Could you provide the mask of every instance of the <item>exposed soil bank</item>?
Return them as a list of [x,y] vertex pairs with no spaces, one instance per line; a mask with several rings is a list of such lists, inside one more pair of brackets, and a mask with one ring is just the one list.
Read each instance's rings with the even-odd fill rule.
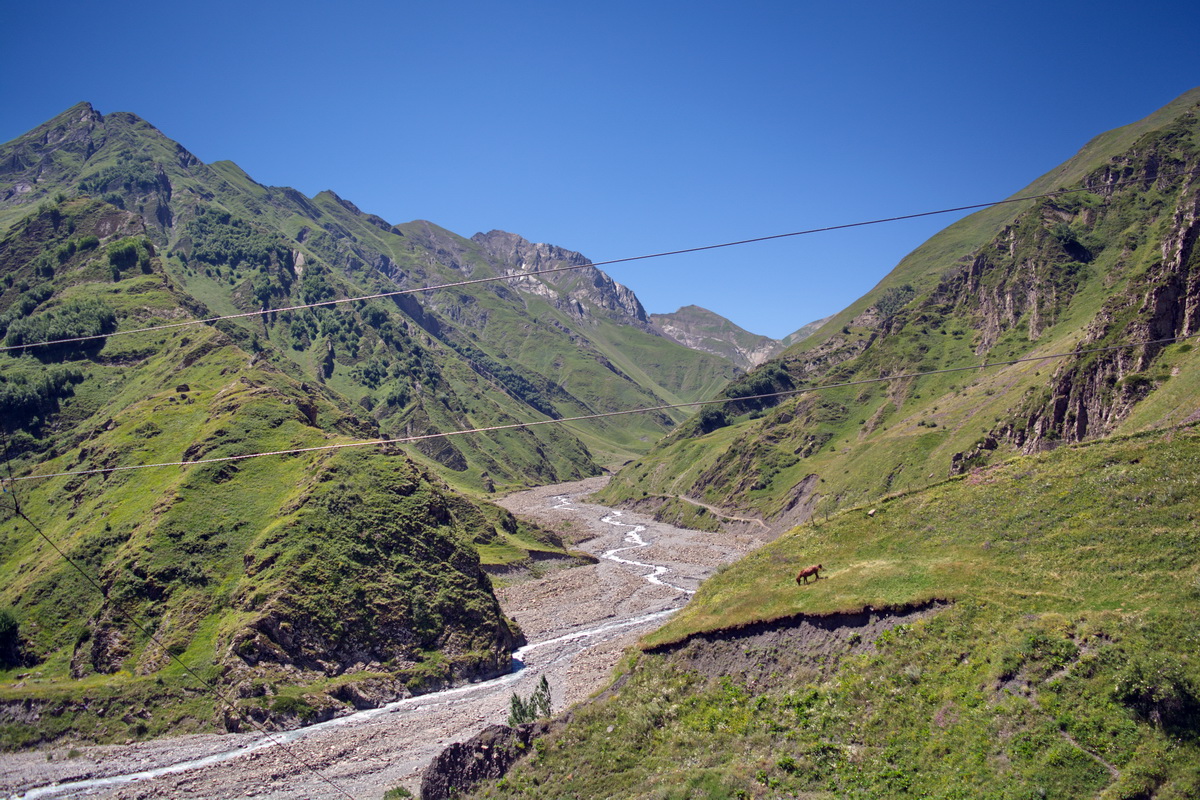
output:
[[844,657],[872,651],[876,640],[887,630],[922,619],[947,606],[946,601],[932,600],[927,602],[887,609],[868,608],[858,612],[817,615],[800,615],[723,630],[691,635],[683,641],[653,648],[647,652],[665,654],[676,664],[710,677],[736,676],[753,690],[763,690],[782,685],[801,683],[829,674]]
[[[711,678],[732,676],[756,692],[788,685],[802,685],[830,674],[845,656],[869,652],[883,632],[924,618],[949,605],[945,601],[933,600],[900,607],[818,615],[800,615],[723,630],[693,635],[683,641],[646,650],[666,656],[671,663]],[[515,762],[528,753],[532,740],[564,724],[564,717],[538,727],[520,726],[516,729],[500,726],[491,727],[473,739],[448,747],[424,770],[420,800],[441,800],[470,791],[481,782],[501,778]],[[620,691],[620,680],[601,696]]]

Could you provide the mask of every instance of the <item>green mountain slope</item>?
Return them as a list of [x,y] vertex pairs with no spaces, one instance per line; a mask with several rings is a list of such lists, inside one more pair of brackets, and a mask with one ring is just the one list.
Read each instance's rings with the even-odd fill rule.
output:
[[[468,499],[398,452],[380,449],[319,452],[190,466],[127,470],[123,468],[360,441],[374,432],[350,400],[325,386],[301,381],[288,361],[277,363],[238,326],[180,328],[122,336],[120,332],[193,316],[190,300],[173,287],[139,217],[98,200],[67,200],[18,223],[0,245],[6,343],[97,333],[113,334],[95,342],[0,355],[0,402],[4,406],[6,477],[93,470],[89,473],[6,483],[0,531],[0,606],[18,628],[6,633],[0,684],[0,742],[7,747],[30,745],[64,735],[114,739],[243,724],[247,716],[276,725],[292,725],[456,680],[505,672],[519,632],[502,616],[481,562],[518,559],[535,549],[566,556],[557,537],[519,522],[499,508]],[[233,709],[197,684],[197,675],[233,701]],[[137,714],[106,714],[120,707],[141,709]]]
[[[384,434],[394,437],[656,405],[705,396],[738,373],[726,360],[690,350],[655,334],[635,296],[587,263],[581,255],[496,232],[467,240],[424,221],[394,226],[328,191],[310,199],[291,189],[259,185],[230,161],[206,165],[132,113],[101,115],[83,103],[0,149],[0,223],[10,224],[36,205],[59,196],[88,195],[138,214],[176,289],[197,301],[205,314],[229,314],[476,279],[565,264],[583,266],[580,271],[330,308],[237,320],[267,352],[288,357],[310,379],[323,382],[360,405]],[[685,415],[647,415],[477,437],[469,446],[445,440],[412,451],[456,484],[477,489],[580,477],[643,450]],[[657,356],[636,370],[619,369],[625,349],[649,348]]]
[[1024,194],[1082,183],[1083,191],[985,210],[950,227],[909,256],[875,289],[808,338],[730,386],[723,395],[730,398],[830,384],[849,383],[1026,358],[1026,363],[825,390],[782,401],[742,401],[707,410],[621,472],[605,492],[611,502],[686,495],[775,519],[780,527],[893,492],[916,488],[1013,452],[1034,452],[1068,442],[1180,423],[1200,410],[1195,383],[1200,356],[1189,342],[1159,344],[1042,360],[1037,357],[1200,333],[1196,210],[1200,195],[1197,90],[1143,121],[1097,138],[1066,164],[1033,183]]
[[[444,684],[506,671],[520,632],[501,614],[485,569],[532,558],[574,561],[556,536],[450,488],[445,479],[478,495],[508,486],[583,477],[645,448],[686,416],[657,414],[373,447],[143,470],[125,468],[412,436],[676,402],[717,392],[738,370],[724,360],[685,348],[653,332],[636,298],[575,254],[495,232],[468,240],[423,221],[395,227],[327,191],[309,199],[291,189],[261,186],[230,162],[206,165],[133,114],[99,114],[83,103],[0,149],[0,342],[0,413],[4,429],[6,490],[0,517],[0,747],[24,747],[66,735],[113,739],[246,725],[248,720],[289,727]],[[499,249],[502,240],[513,253],[541,251],[545,264],[578,263],[580,272],[300,310],[291,306],[528,270]],[[133,333],[136,329],[271,309],[237,319]],[[43,340],[101,336],[47,348]],[[97,583],[104,593],[59,556],[56,547]],[[25,481],[29,474],[84,473]]]
[[[476,797],[538,797],[550,786],[561,796],[692,797],[1186,798],[1200,793],[1200,666],[1195,657],[1200,627],[1193,610],[1199,597],[1200,437],[1194,427],[1093,443],[1013,460],[900,497],[801,526],[707,581],[691,603],[624,665],[622,679],[537,745],[536,754]],[[797,570],[820,561],[822,578],[798,587]]]

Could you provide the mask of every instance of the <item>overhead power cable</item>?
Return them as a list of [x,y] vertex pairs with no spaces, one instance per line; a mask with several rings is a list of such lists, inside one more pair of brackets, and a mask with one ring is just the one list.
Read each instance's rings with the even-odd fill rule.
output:
[[[231,699],[215,685],[196,672],[119,603],[110,597],[102,585],[77,562],[73,559],[32,520],[22,511],[17,493],[13,490],[9,509],[29,525],[58,555],[60,559],[74,568],[117,614],[143,634],[152,644],[158,647],[211,694],[217,700],[240,717],[245,719],[275,745],[279,746],[297,765],[311,772],[341,795],[354,800],[354,796],[321,772],[318,768],[295,752],[283,740],[279,739],[249,715],[243,715]],[[9,470],[9,483],[13,481],[7,443],[5,435],[3,449],[6,465]]]
[[306,453],[376,446],[407,444],[434,439],[587,421],[628,415],[792,396],[821,391],[890,381],[914,379],[934,375],[968,371],[1112,351],[1185,340],[1200,335],[1196,334],[1042,355],[913,373],[908,373],[760,394],[662,405],[568,417],[505,424],[395,438],[385,438],[209,458],[36,474],[8,478],[9,482],[70,476],[94,475],[155,468],[196,466],[237,461],[268,456],[296,455]]
[[[914,219],[1053,197],[1090,190],[1082,187],[968,205],[769,235],[720,243],[540,270],[519,272],[415,288],[274,308],[189,320],[109,333],[0,346],[0,352],[55,345],[77,343],[133,334],[154,332],[223,321],[254,317],[415,294],[566,272],[643,260],[694,253],[794,237]],[[1199,169],[1155,176],[1159,178],[1200,174]],[[1107,188],[1144,182],[1143,178],[1105,184]]]

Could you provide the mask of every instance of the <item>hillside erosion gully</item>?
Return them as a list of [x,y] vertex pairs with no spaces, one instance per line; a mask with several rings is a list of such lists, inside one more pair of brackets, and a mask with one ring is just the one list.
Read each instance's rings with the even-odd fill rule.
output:
[[534,518],[560,532],[578,548],[599,557],[596,564],[557,571],[497,591],[505,613],[519,622],[530,643],[514,654],[515,671],[500,678],[406,699],[297,730],[276,733],[268,738],[259,733],[206,734],[111,746],[73,746],[63,743],[40,750],[0,756],[0,795],[25,798],[92,797],[114,798],[243,797],[291,798],[377,797],[398,784],[418,793],[421,769],[450,744],[470,739],[490,724],[506,722],[513,691],[528,697],[543,674],[549,681],[555,713],[599,691],[624,650],[683,605],[706,576],[761,544],[770,535],[715,534],[676,528],[631,511],[618,511],[584,502],[583,498],[602,487],[606,478],[540,488],[506,497],[500,503],[515,513]]

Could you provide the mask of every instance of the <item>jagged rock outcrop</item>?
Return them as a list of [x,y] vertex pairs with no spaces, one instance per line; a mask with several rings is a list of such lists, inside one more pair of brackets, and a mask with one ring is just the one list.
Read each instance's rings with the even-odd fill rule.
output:
[[[1200,155],[1193,149],[1179,149],[1170,137],[1142,150],[1135,150],[1089,177],[1087,187],[1107,199],[1099,209],[1082,209],[1062,220],[1083,231],[1101,231],[1112,220],[1122,221],[1147,187],[1174,201],[1175,208],[1156,243],[1157,255],[1141,274],[1134,274],[1123,290],[1111,295],[1085,329],[1076,349],[1083,350],[1112,345],[1114,349],[1064,361],[1053,371],[1046,393],[1028,399],[1015,417],[1002,424],[988,439],[999,438],[1029,453],[1063,442],[1074,442],[1110,434],[1153,389],[1159,377],[1146,374],[1170,340],[1200,333],[1200,257],[1195,248],[1200,229],[1200,182],[1192,172],[1200,163]],[[1124,247],[1120,267],[1133,260],[1138,237],[1128,236],[1116,246]],[[997,312],[986,315],[989,330],[1001,329],[1005,321]],[[1171,174],[1163,174],[1162,164],[1172,164]],[[1142,347],[1118,347],[1136,342],[1148,342]],[[1036,315],[1030,312],[1030,339]],[[1092,241],[1102,243],[1107,240],[1096,235]]]
[[450,745],[430,763],[422,773],[420,796],[423,800],[446,800],[467,792],[483,781],[501,778],[516,761],[528,752],[534,739],[547,733],[552,726],[549,721],[518,724],[516,728],[500,725],[490,725],[479,734],[463,742]]
[[[614,281],[604,272],[592,266],[578,270],[516,279],[508,284],[512,288],[547,298],[559,308],[581,319],[595,311],[634,324],[650,332],[655,332],[646,312],[635,294],[626,287]],[[591,264],[582,254],[549,244],[531,243],[518,235],[497,230],[486,233],[477,233],[471,238],[506,267],[506,273],[511,274]]]
[[784,346],[780,341],[748,332],[720,315],[695,305],[689,305],[669,314],[652,314],[650,318],[658,329],[666,336],[690,348],[707,352],[727,358],[743,370],[749,370],[780,353]]

